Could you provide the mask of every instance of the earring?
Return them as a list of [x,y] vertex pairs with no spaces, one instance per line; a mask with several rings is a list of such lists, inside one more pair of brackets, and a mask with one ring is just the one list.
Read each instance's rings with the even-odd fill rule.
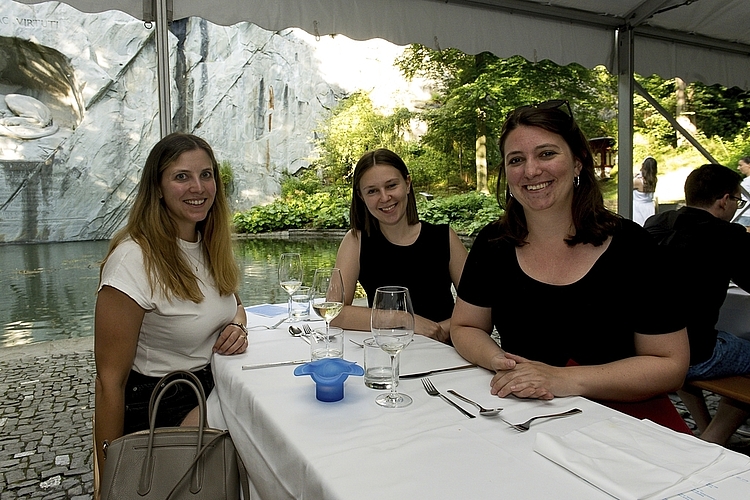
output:
[[580,178],[579,176],[575,176],[574,178],[574,182],[573,183],[574,187],[578,187],[580,184]]
[[513,193],[509,191],[509,194],[511,198],[515,198],[514,197]]

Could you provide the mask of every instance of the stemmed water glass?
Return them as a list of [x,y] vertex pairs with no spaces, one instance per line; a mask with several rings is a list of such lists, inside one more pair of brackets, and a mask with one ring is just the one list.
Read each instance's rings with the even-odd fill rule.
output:
[[408,288],[398,286],[387,286],[377,288],[374,298],[371,315],[371,330],[377,344],[390,356],[391,364],[391,388],[389,393],[378,396],[375,400],[379,405],[390,408],[398,408],[407,406],[412,403],[412,398],[408,395],[396,392],[398,374],[395,368],[397,356],[412,341],[414,333],[414,314]]
[[312,307],[317,314],[325,320],[326,326],[325,335],[326,351],[328,350],[329,332],[330,323],[341,311],[343,307],[344,297],[344,290],[341,272],[338,268],[329,268],[327,269],[316,269],[310,293],[312,301]]
[[278,278],[280,286],[288,293],[288,317],[286,321],[293,322],[292,313],[293,308],[292,303],[292,295],[299,289],[302,284],[304,270],[302,264],[300,253],[282,253],[279,262]]

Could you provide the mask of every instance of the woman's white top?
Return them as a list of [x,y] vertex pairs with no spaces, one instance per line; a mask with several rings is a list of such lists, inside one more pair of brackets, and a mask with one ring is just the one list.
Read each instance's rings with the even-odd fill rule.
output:
[[133,369],[146,376],[160,377],[173,370],[183,370],[194,371],[202,368],[210,362],[213,347],[221,331],[236,316],[237,306],[234,295],[220,296],[205,265],[200,239],[195,243],[178,240],[180,248],[187,256],[197,278],[204,299],[200,304],[172,297],[170,301],[163,295],[158,286],[152,294],[145,268],[141,247],[129,238],[116,247],[103,268],[100,286],[110,286],[126,294],[146,311],[141,325]]
[[649,217],[655,214],[654,192],[641,192],[637,190],[633,190],[633,218],[632,220],[642,226]]

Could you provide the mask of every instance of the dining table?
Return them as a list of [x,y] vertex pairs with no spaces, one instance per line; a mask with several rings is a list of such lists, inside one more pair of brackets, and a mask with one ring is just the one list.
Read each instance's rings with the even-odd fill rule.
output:
[[[289,334],[289,322],[267,329],[286,313],[286,307],[272,304],[248,308],[248,348],[244,354],[229,356],[214,355],[212,362],[215,386],[207,401],[209,425],[228,429],[248,473],[252,499],[280,500],[285,499],[377,500],[492,498],[515,499],[608,499],[614,496],[540,453],[541,442],[571,437],[580,430],[617,422],[638,426],[643,422],[583,397],[561,397],[547,401],[490,395],[491,371],[468,365],[453,347],[419,335],[400,353],[400,378],[397,389],[413,398],[413,403],[405,408],[382,408],[374,400],[382,391],[366,387],[361,376],[349,376],[344,385],[344,398],[337,402],[317,401],[312,377],[294,375],[295,366],[311,357],[306,337]],[[711,498],[723,500],[750,497],[750,465],[747,470],[701,485],[680,495],[682,499],[703,498],[710,489]],[[363,364],[363,349],[356,344],[373,335],[369,332],[345,330],[344,360]],[[575,408],[583,411],[570,417],[536,420],[527,432],[519,432],[504,421],[518,423],[537,415],[560,412]],[[475,416],[470,418],[438,397],[432,397],[425,391],[419,373],[455,368],[426,375],[441,393]],[[487,407],[503,407],[498,416],[481,417],[476,408],[451,396],[450,389]],[[695,437],[660,428],[656,435],[685,441],[685,447],[705,445]],[[304,322],[314,328],[325,325],[319,318]],[[262,365],[285,362],[296,363],[258,367]]]

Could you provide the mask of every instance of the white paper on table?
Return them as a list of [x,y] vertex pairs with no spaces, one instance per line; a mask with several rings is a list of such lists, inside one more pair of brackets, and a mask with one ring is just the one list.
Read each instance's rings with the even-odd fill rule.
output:
[[638,500],[669,497],[695,489],[750,469],[750,457],[730,451],[720,446],[702,441],[692,436],[675,432],[647,420],[638,421],[617,417],[613,417],[561,436],[538,433],[534,446],[535,451],[617,498]]

